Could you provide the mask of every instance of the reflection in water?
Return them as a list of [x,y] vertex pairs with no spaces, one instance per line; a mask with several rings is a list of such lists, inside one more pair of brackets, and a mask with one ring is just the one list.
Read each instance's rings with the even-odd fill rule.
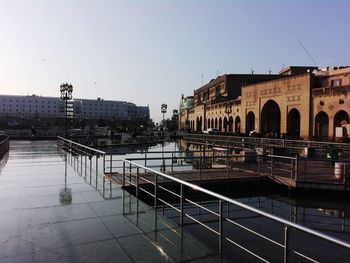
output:
[[64,188],[60,189],[59,194],[59,198],[60,204],[71,204],[72,202],[72,192],[71,188],[68,188],[67,185],[67,179],[68,171],[67,173],[68,158],[68,154],[65,150],[64,154],[65,156],[65,171],[64,178],[65,184]]
[[2,157],[2,159],[0,156],[0,174],[1,176],[1,172],[4,167],[5,167],[7,162],[9,158],[9,154],[7,151]]

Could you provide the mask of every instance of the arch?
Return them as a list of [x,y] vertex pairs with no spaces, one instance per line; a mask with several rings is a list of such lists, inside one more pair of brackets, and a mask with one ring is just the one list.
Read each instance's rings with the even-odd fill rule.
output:
[[210,123],[211,123],[209,118],[207,121],[207,128],[211,128]]
[[329,117],[328,116],[324,111],[318,112],[315,118],[315,136],[320,137],[326,137],[328,138]]
[[226,117],[224,117],[223,122],[223,128],[224,132],[228,132],[229,128],[228,130],[228,122]]
[[215,123],[214,128],[217,128],[218,126],[218,120],[219,119],[215,118]]
[[260,126],[260,132],[261,132],[263,136],[267,134],[270,134],[274,136],[279,137],[280,132],[281,120],[281,116],[280,109],[277,103],[273,100],[270,100],[266,102],[261,111]]
[[287,132],[290,137],[296,139],[300,137],[300,114],[298,110],[294,108],[293,109],[289,111],[287,118]]
[[234,132],[236,133],[240,133],[241,131],[240,127],[241,125],[241,121],[239,116],[238,115],[235,119],[235,126],[234,124],[235,129]]
[[214,118],[212,118],[211,121],[211,128],[215,128],[214,125]]
[[246,119],[246,127],[245,132],[248,133],[251,131],[253,131],[255,128],[255,114],[251,111],[247,114]]
[[228,132],[232,132],[233,130],[233,117],[231,117],[233,116],[229,117],[229,128]]
[[219,128],[218,128],[221,133],[223,128],[222,125],[222,119],[220,116],[219,121]]
[[[347,112],[343,110],[341,110],[337,112],[334,117],[334,122],[333,126],[334,131],[333,133],[335,138],[336,134],[336,127],[344,127],[344,125],[349,124],[349,116]],[[347,132],[346,128],[344,128],[345,130],[343,136],[347,137]]]

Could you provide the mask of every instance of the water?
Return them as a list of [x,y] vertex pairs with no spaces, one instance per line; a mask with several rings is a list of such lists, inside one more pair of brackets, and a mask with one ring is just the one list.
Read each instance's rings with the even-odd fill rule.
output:
[[[302,193],[292,192],[285,188],[274,184],[261,185],[257,187],[249,186],[238,186],[233,184],[212,188],[213,191],[287,220],[313,229],[342,240],[350,242],[350,205],[346,195],[336,195],[325,192],[314,192]],[[247,227],[283,245],[284,231],[284,226],[263,218],[233,205],[224,204],[224,216],[242,226]],[[292,249],[295,249],[324,262],[344,261],[350,252],[295,230],[290,235]],[[279,246],[261,239],[234,224],[224,222],[224,235],[246,247],[270,261],[279,261],[283,256],[283,250]],[[184,212],[219,232],[218,217],[203,209],[199,208],[192,204],[186,203]],[[185,219],[185,228],[214,248],[218,246],[218,237],[203,227],[193,222],[193,220]],[[185,194],[204,207],[218,213],[219,207],[217,200],[212,200],[207,196],[193,192]],[[224,254],[227,259],[241,255],[240,262],[250,262],[253,258],[228,242],[224,242]],[[179,213],[170,207],[161,205],[158,210],[173,221],[179,224]],[[173,150],[177,147],[175,143],[169,143],[163,150]],[[124,155],[125,158],[135,158],[141,155],[133,153]],[[179,208],[179,200],[171,199],[171,204]],[[301,258],[294,255],[291,260],[299,262]],[[152,206],[152,200],[145,198],[144,200]],[[162,148],[156,147],[148,151],[157,151]]]

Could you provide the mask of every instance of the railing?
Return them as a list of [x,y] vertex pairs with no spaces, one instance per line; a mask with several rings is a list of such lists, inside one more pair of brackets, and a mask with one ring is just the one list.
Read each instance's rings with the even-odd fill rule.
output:
[[324,151],[330,149],[338,149],[346,153],[350,153],[350,143],[321,142],[315,141],[294,140],[271,138],[259,138],[253,137],[231,136],[215,135],[193,134],[188,134],[182,138],[194,143],[199,143],[212,144],[220,146],[228,146],[244,148],[248,148],[265,147],[265,148],[280,147],[294,149],[312,148],[319,149]]
[[[129,160],[118,160],[121,164],[121,173],[123,184],[127,183],[135,188],[135,194],[138,199],[141,193],[152,197],[154,210],[158,208],[160,204],[168,206],[179,214],[179,223],[182,227],[186,225],[185,219],[191,220],[192,223],[197,224],[201,226],[218,237],[218,247],[219,253],[222,253],[224,241],[236,246],[252,256],[264,262],[270,262],[266,255],[272,254],[265,251],[264,255],[259,254],[254,248],[256,244],[251,248],[241,244],[242,240],[236,240],[226,231],[227,227],[240,229],[263,241],[268,244],[278,248],[277,253],[280,253],[281,259],[286,262],[299,258],[307,261],[316,262],[320,259],[311,251],[305,252],[306,247],[297,248],[300,238],[296,238],[296,232],[309,235],[313,238],[320,240],[328,242],[339,249],[346,249],[347,253],[350,248],[350,244],[338,239],[308,228],[301,226],[229,198],[180,179],[142,165]],[[112,166],[112,173],[114,167],[113,162],[118,161],[108,157],[106,153],[59,137],[57,142],[59,147],[67,151],[70,156],[71,162],[77,171],[98,189],[98,180],[99,176],[103,176],[102,190],[104,197],[105,187],[105,179]],[[280,237],[271,236],[262,229],[257,230],[250,226],[245,225],[234,218],[228,207],[232,205],[235,206],[246,212],[252,213],[262,218],[262,220],[270,220],[283,228],[280,233]],[[297,168],[299,160],[292,157],[278,156],[267,156],[266,162],[271,168],[271,172],[276,172],[279,170],[291,171],[287,167]],[[185,193],[191,189],[197,192],[208,196],[212,199],[217,200],[217,206],[208,208],[193,200],[190,196]],[[186,204],[192,205],[208,213],[215,219],[210,221],[211,223],[207,224],[186,210]],[[174,185],[178,187],[170,189],[161,182],[170,181]],[[295,170],[289,174],[293,178],[298,178],[300,170]],[[179,204],[173,204],[166,196],[178,199]],[[94,158],[96,162],[94,172],[92,172]],[[90,161],[90,164],[87,163],[87,157]],[[83,169],[83,163],[85,163],[85,169]],[[87,167],[91,169],[87,173]],[[110,168],[107,163],[112,164]],[[86,174],[90,174],[90,179]],[[216,222],[214,227],[212,222]],[[332,254],[336,255],[335,250]]]
[[[312,258],[304,252],[301,252],[292,247],[290,238],[295,237],[295,232],[299,231],[312,237],[326,241],[346,249],[350,249],[350,244],[343,241],[288,221],[276,216],[267,213],[216,193],[198,186],[144,166],[127,160],[123,160],[123,183],[127,180],[129,184],[135,186],[135,194],[138,199],[141,192],[153,198],[153,206],[156,210],[159,204],[163,204],[178,212],[179,216],[179,224],[183,227],[185,218],[189,219],[193,222],[200,225],[205,229],[218,236],[218,251],[222,254],[223,242],[226,241],[236,246],[252,256],[264,262],[269,262],[269,259],[263,257],[252,250],[242,245],[229,236],[225,234],[224,227],[237,227],[281,249],[282,253],[283,262],[288,262],[291,258],[300,257],[304,260],[313,262],[317,262],[317,258]],[[282,238],[282,242],[277,241],[265,234],[260,233],[247,226],[237,222],[230,216],[225,213],[224,204],[234,205],[246,211],[251,212],[265,219],[271,220],[275,223],[283,225]],[[209,196],[218,201],[218,205],[216,209],[209,208],[201,205],[197,202],[191,200],[189,196],[185,196],[185,189],[196,191]],[[204,223],[199,219],[185,211],[185,202],[209,213],[216,218],[217,226],[215,227]],[[164,180],[170,181],[178,186],[178,191],[172,190],[161,184]],[[166,194],[179,199],[179,205],[175,205],[166,199]],[[153,187],[150,188],[143,187],[142,182],[146,182]],[[143,176],[147,171],[148,177]],[[293,246],[298,246],[294,242]],[[290,234],[293,230],[293,235]],[[301,250],[306,248],[304,246]]]
[[81,176],[91,185],[101,192],[104,187],[104,167],[105,161],[104,161],[106,153],[102,151],[95,149],[61,137],[57,137],[57,146],[63,150],[67,153],[67,160],[78,173]]
[[269,164],[265,167],[269,170],[269,174],[273,179],[276,177],[282,177],[290,179],[295,182],[325,183],[335,185],[341,185],[345,187],[350,186],[350,161],[330,159],[303,158],[298,156],[292,157],[286,156],[268,155],[267,163]]
[[350,85],[341,85],[343,86],[326,87],[314,89],[312,91],[312,96],[330,96],[334,95],[347,94],[349,91],[350,93]]
[[0,135],[0,158],[1,160],[3,156],[8,152],[9,148],[9,140],[8,136],[4,135]]

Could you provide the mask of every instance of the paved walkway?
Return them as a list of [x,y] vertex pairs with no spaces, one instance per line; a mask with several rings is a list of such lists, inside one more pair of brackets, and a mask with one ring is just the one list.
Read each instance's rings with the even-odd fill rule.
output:
[[156,214],[151,208],[136,200],[126,192],[120,189],[113,189],[113,199],[106,200],[68,165],[68,187],[72,189],[72,202],[68,204],[61,204],[59,200],[59,192],[64,186],[64,160],[57,149],[55,141],[11,141],[9,154],[0,162],[0,263],[7,262],[180,262],[217,262],[221,259],[210,249],[177,226],[161,216]]

